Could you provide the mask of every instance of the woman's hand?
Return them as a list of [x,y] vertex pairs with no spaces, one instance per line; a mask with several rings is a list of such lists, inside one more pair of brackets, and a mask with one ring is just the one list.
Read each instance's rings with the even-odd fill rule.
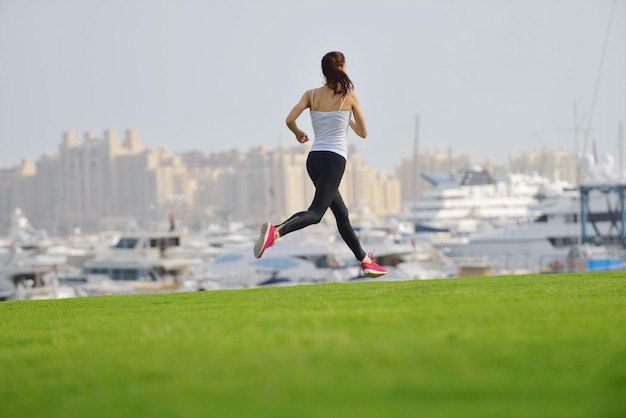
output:
[[301,131],[298,131],[300,132],[296,133],[296,137],[298,141],[298,142],[303,143],[307,142],[309,140],[308,136],[305,132]]

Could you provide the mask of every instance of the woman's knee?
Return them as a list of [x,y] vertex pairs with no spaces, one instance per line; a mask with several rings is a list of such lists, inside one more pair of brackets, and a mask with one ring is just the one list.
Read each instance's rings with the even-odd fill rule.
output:
[[321,221],[324,215],[324,211],[322,211],[311,209],[310,208],[309,213],[312,224],[319,224]]
[[334,208],[333,213],[337,221],[348,221],[349,223],[349,214],[348,210],[345,206],[342,208]]

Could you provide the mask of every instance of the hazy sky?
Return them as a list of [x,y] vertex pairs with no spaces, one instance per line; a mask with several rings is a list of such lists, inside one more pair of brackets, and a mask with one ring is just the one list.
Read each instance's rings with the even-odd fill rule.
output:
[[[580,127],[591,127],[587,150],[595,138],[599,154],[618,152],[618,123],[626,120],[626,0],[333,0],[226,0],[0,0],[0,164],[15,165],[25,156],[37,160],[45,152],[57,153],[63,130],[73,130],[80,139],[87,130],[116,129],[121,137],[127,128],[137,128],[145,147],[166,147],[174,151],[225,151],[236,148],[244,152],[259,145],[298,144],[283,120],[305,90],[322,85],[320,58],[331,49],[346,53],[348,71],[360,96],[370,134],[365,140],[349,135],[369,166],[392,171],[402,157],[412,154],[416,114],[420,117],[420,148],[453,149],[456,154],[470,153],[478,163],[490,156],[503,163],[509,154],[550,146],[575,151],[573,102],[577,104]],[[303,129],[312,133],[307,112],[298,121]],[[604,61],[601,54],[610,20],[610,28]],[[594,105],[594,93],[601,62],[602,68]]]

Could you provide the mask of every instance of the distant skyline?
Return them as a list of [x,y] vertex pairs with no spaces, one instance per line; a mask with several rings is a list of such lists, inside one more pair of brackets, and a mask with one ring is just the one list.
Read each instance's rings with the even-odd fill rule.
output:
[[[470,154],[477,163],[489,157],[503,164],[509,155],[546,147],[576,151],[573,131],[575,103],[580,130],[590,128],[585,150],[585,133],[580,131],[578,149],[589,153],[594,140],[599,154],[618,154],[618,123],[626,121],[626,0],[374,0],[296,1],[281,0],[216,2],[201,0],[0,0],[0,165],[15,165],[26,157],[37,159],[46,152],[56,153],[64,131],[73,131],[81,141],[85,131],[116,130],[121,138],[125,129],[136,128],[145,147],[166,147],[175,152],[198,150],[209,153],[238,149],[243,152],[260,145],[298,145],[283,120],[305,90],[322,85],[320,61],[324,53],[336,49],[346,53],[347,70],[361,99],[370,133],[365,141],[351,133],[350,138],[370,167],[392,171],[398,162],[413,152],[416,114],[420,117],[419,146]],[[308,112],[297,123],[312,136]]]

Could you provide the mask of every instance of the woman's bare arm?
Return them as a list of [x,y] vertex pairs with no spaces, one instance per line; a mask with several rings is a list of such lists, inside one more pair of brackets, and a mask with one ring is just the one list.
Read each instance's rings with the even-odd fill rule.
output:
[[310,106],[309,99],[309,93],[305,92],[299,101],[292,109],[288,115],[286,119],[286,123],[288,128],[293,132],[297,139],[300,143],[304,143],[309,140],[308,135],[297,127],[296,120],[301,114],[304,110]]
[[351,96],[352,108],[354,119],[350,119],[350,126],[357,135],[363,138],[366,138],[368,133],[366,123],[360,103],[358,96],[355,92],[350,92]]

